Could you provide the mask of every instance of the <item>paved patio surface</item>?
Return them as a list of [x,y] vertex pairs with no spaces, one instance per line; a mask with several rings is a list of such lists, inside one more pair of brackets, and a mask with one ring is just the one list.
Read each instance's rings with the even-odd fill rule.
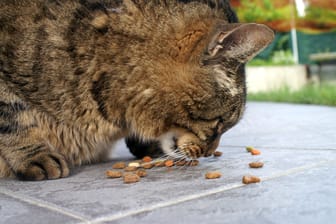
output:
[[[168,172],[166,168],[152,169],[139,183],[126,185],[119,179],[107,179],[104,174],[116,160],[133,160],[122,142],[118,144],[112,160],[107,163],[73,169],[71,177],[53,181],[31,182],[22,182],[15,180],[0,180],[0,223],[8,224],[61,223],[118,223],[123,224],[140,223],[222,223],[292,223],[297,224],[304,223],[329,224],[336,223],[336,108],[329,107],[265,103],[248,103],[245,117],[238,125],[223,136],[220,146],[223,156],[218,158],[204,158],[197,167],[175,168]],[[262,183],[246,185],[241,183],[242,175],[251,174],[261,177]],[[222,178],[214,180],[204,180],[205,171],[218,170],[223,174]],[[246,145],[252,145],[261,150],[262,154],[254,157],[245,151]],[[247,164],[253,161],[262,161],[266,164],[260,169],[250,169]]]

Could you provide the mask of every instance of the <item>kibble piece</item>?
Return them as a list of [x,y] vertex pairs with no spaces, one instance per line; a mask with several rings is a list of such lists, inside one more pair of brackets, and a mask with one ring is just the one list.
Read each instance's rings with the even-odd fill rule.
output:
[[216,157],[218,157],[222,156],[222,152],[220,151],[216,151],[212,154]]
[[146,163],[148,163],[152,161],[152,158],[150,156],[147,156],[143,157],[142,161]]
[[260,151],[256,149],[253,149],[249,152],[253,155],[259,155],[262,153]]
[[158,161],[155,163],[155,167],[164,167],[165,165],[165,161]]
[[140,163],[136,162],[132,162],[127,165],[130,167],[140,167]]
[[140,177],[136,174],[130,173],[128,173],[124,175],[123,178],[124,183],[134,183],[140,181]]
[[124,168],[124,171],[128,172],[133,171],[135,171],[139,168],[135,166],[126,166],[128,167]]
[[247,146],[246,148],[247,152],[252,152],[250,151],[254,149],[255,148],[251,146]]
[[135,174],[139,176],[139,177],[143,177],[147,176],[147,172],[143,169],[137,169],[139,170],[135,171]]
[[177,166],[182,166],[186,165],[187,161],[185,160],[178,160],[180,161],[176,161],[175,164]]
[[150,163],[144,163],[146,164],[142,164],[141,167],[145,169],[149,169],[153,168],[154,164]]
[[200,163],[199,162],[198,160],[191,160],[187,162],[187,165],[190,166],[196,166]]
[[246,184],[257,183],[261,181],[262,180],[258,177],[254,176],[243,176],[242,181],[245,185]]
[[118,162],[112,165],[113,170],[114,169],[124,169],[126,166],[127,165],[123,162]]
[[106,172],[106,176],[110,178],[118,178],[122,177],[122,173],[121,171],[107,170]]
[[174,166],[174,161],[172,160],[166,160],[168,161],[164,161],[166,162],[164,163],[166,167],[170,167]]
[[262,168],[264,164],[263,162],[251,162],[250,164],[249,162],[249,167],[252,168]]
[[217,171],[212,171],[214,172],[208,172],[205,174],[205,178],[208,179],[213,179],[220,178],[221,177],[221,173]]

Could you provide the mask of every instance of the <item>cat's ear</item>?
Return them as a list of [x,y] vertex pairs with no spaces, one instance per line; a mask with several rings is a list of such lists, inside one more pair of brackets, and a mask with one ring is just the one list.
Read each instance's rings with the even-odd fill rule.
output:
[[245,63],[250,60],[255,56],[270,43],[274,38],[274,33],[271,29],[264,25],[251,23],[246,24],[227,24],[218,26],[215,30],[208,44],[202,59],[202,63],[208,64],[217,63],[224,60],[231,61],[235,61],[241,63]]

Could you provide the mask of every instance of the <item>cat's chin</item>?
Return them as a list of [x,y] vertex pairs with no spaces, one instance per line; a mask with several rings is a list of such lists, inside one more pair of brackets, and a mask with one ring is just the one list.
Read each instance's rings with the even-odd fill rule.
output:
[[163,134],[158,138],[160,143],[161,148],[164,153],[165,154],[172,157],[180,157],[178,153],[177,155],[177,149],[176,140],[177,138],[176,133],[172,132],[174,131],[170,131],[164,134]]

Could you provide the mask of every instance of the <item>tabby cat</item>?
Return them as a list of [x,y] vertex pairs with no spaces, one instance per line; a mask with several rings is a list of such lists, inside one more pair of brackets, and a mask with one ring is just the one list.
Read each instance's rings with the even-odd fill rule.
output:
[[236,17],[226,1],[122,0],[0,0],[0,177],[14,176],[26,180],[56,179],[69,176],[71,166],[101,161],[108,158],[109,150],[115,141],[125,137],[131,152],[140,157],[146,154],[156,155],[162,152],[172,156],[184,155],[193,158],[210,155],[217,146],[221,135],[239,121],[243,114],[246,94],[244,64],[270,43],[274,36],[273,31],[263,25],[231,23],[236,21]]

